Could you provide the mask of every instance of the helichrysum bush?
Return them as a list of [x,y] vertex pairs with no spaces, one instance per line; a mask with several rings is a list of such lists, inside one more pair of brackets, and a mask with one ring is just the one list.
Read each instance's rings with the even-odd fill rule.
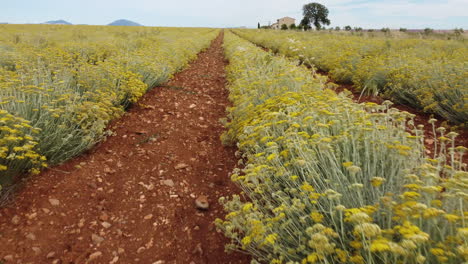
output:
[[12,176],[28,171],[36,173],[44,166],[61,162],[75,156],[93,145],[104,136],[106,127],[110,120],[121,115],[126,107],[135,102],[149,89],[165,81],[195,58],[198,52],[207,47],[218,31],[213,29],[139,28],[79,26],[70,27],[43,25],[0,25],[0,126],[0,184],[10,182]]
[[329,73],[334,80],[340,82],[354,83],[357,89],[370,94],[381,94],[393,100],[431,113],[435,113],[447,120],[461,124],[468,122],[468,77],[466,57],[468,56],[468,47],[464,40],[454,40],[394,38],[355,36],[335,34],[265,31],[267,30],[235,30],[237,34],[253,42],[288,56],[301,59],[305,63]]
[[468,174],[461,162],[465,147],[455,147],[456,134],[446,134],[443,128],[437,129],[440,145],[435,157],[425,158],[422,131],[413,125],[412,115],[390,108],[390,101],[378,106],[372,103],[356,104],[344,94],[337,94],[330,90],[323,90],[322,79],[311,79],[307,69],[299,67],[291,68],[291,62],[264,52],[232,34],[226,34],[225,53],[230,62],[228,74],[234,107],[229,110],[231,122],[227,124],[228,130],[223,139],[227,142],[236,142],[242,155],[242,169],[236,169],[231,177],[243,190],[242,195],[220,199],[228,213],[224,220],[217,220],[218,225],[231,240],[229,249],[246,251],[254,257],[253,263],[366,263],[462,263],[468,261],[468,229],[466,225],[468,218]]

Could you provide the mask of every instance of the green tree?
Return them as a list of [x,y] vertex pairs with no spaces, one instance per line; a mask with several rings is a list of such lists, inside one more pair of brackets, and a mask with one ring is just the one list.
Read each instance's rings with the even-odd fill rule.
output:
[[338,26],[336,26],[335,29],[335,31],[340,31],[342,29]]
[[428,35],[434,32],[435,31],[431,28],[425,28],[424,31],[425,34]]
[[299,26],[305,30],[303,31],[306,31],[311,28],[310,26],[310,22],[309,18],[305,17],[301,20],[301,21]]
[[281,26],[281,30],[287,30],[288,28],[289,27],[285,24],[282,24]]
[[289,29],[293,30],[297,29],[296,25],[294,23],[290,25],[289,28]]
[[329,11],[328,10],[324,5],[317,3],[313,2],[315,3],[310,3],[303,6],[303,12],[304,18],[307,18],[309,23],[306,25],[311,26],[312,23],[318,31],[322,28],[322,24],[325,25],[330,25],[330,21],[328,18]]
[[388,33],[390,32],[390,28],[387,27],[386,29],[385,27],[381,29],[381,32]]
[[453,31],[453,33],[457,36],[461,36],[464,32],[463,28],[455,28]]
[[351,31],[352,30],[351,26],[348,25],[343,28],[347,31]]
[[260,29],[261,27],[259,22],[257,28]]

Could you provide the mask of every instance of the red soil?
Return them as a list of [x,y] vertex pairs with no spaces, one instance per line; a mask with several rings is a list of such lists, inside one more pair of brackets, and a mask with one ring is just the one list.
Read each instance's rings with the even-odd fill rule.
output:
[[[228,254],[223,251],[227,240],[222,234],[217,232],[213,222],[217,218],[222,218],[224,214],[217,198],[239,192],[227,176],[236,165],[235,149],[223,146],[219,138],[224,129],[218,119],[225,117],[225,110],[228,105],[222,46],[221,34],[206,51],[202,52],[189,68],[178,74],[168,84],[149,91],[136,106],[109,127],[115,134],[87,153],[62,165],[52,168],[33,178],[17,193],[13,204],[0,210],[0,257],[7,263],[149,263],[166,264],[173,263],[188,264],[211,263],[249,263],[250,258],[238,253]],[[201,196],[206,196],[210,206],[208,210],[197,210],[194,201]]]

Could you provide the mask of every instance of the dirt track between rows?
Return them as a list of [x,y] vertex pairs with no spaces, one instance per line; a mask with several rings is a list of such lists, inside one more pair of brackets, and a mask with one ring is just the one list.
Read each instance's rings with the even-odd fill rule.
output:
[[[224,128],[218,120],[226,115],[225,109],[229,105],[224,68],[226,64],[222,53],[222,33],[187,69],[179,73],[168,83],[149,92],[120,119],[113,123],[110,128],[115,134],[87,153],[69,162],[46,171],[30,180],[14,198],[14,203],[0,210],[0,257],[6,263],[87,263],[201,264],[249,263],[249,257],[239,254],[228,254],[224,252],[226,240],[222,234],[217,232],[213,221],[224,214],[218,202],[219,197],[239,192],[227,176],[236,165],[235,149],[223,146],[219,138]],[[209,201],[209,210],[196,209],[195,200],[205,198]]]

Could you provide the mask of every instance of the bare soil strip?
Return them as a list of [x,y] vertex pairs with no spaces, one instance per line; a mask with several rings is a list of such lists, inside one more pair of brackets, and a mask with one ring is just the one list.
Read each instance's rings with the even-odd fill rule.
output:
[[[249,263],[249,257],[238,254],[228,254],[223,251],[226,240],[222,234],[216,232],[213,220],[225,214],[217,201],[219,197],[239,192],[227,177],[236,164],[235,149],[222,146],[219,137],[224,130],[218,119],[225,117],[225,110],[228,104],[222,45],[223,38],[222,34],[189,67],[164,86],[155,88],[146,94],[139,103],[110,127],[115,134],[86,154],[34,177],[16,196],[13,204],[0,210],[0,257],[6,263],[148,263],[166,264],[173,263],[188,264],[211,263]],[[203,204],[205,197],[209,203],[209,210],[198,210],[194,202],[198,199]]]

